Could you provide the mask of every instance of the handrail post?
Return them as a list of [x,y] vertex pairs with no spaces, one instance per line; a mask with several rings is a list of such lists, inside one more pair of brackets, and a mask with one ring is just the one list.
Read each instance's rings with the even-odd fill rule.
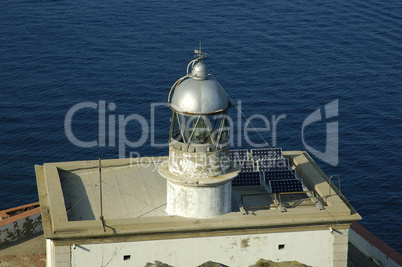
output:
[[340,196],[342,194],[341,191],[341,187],[340,176],[338,175],[332,175],[329,179],[329,191],[328,196],[330,195],[331,185],[331,179],[334,177],[338,177],[338,188]]

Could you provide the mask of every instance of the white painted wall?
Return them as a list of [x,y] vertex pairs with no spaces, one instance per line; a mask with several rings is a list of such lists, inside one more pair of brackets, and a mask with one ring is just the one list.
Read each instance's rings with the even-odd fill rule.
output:
[[70,246],[55,246],[53,241],[49,239],[46,239],[46,267],[70,267],[72,261],[71,257],[72,255]]
[[50,267],[55,266],[54,257],[55,257],[54,250],[54,242],[52,240],[48,239],[46,239],[46,267]]
[[[276,261],[287,261],[294,260],[313,266],[333,266],[333,252],[334,234],[327,230],[311,231],[231,236],[206,237],[196,238],[150,241],[119,243],[97,244],[77,244],[71,247],[71,254],[72,266],[123,266],[144,266],[148,262],[153,263],[155,259],[177,267],[186,266],[196,266],[210,260],[233,267],[237,266],[242,267],[252,265],[261,258]],[[281,250],[278,245],[285,245]],[[124,260],[124,256],[131,258]]]
[[213,186],[214,187],[200,187],[176,185],[168,180],[167,183],[167,205],[166,212],[171,215],[175,215],[192,218],[212,218],[231,212],[231,195],[232,189],[231,184],[231,180],[228,180],[226,184]]

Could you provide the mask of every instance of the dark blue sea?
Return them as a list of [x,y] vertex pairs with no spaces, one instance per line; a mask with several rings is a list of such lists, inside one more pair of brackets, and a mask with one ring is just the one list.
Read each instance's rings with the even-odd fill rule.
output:
[[[363,218],[361,224],[395,249],[402,253],[401,153],[402,149],[402,2],[394,0],[384,1],[359,0],[329,1],[183,1],[77,1],[67,0],[41,1],[2,0],[0,7],[0,210],[38,201],[34,165],[53,162],[125,157],[132,155],[149,156],[168,155],[167,142],[171,112],[165,105],[170,88],[177,79],[185,75],[187,65],[202,40],[202,50],[208,53],[204,62],[231,97],[271,146],[281,147],[285,150],[315,150],[323,153],[310,153],[327,175],[340,175],[341,190]],[[230,112],[234,127],[233,148],[252,148],[263,142],[251,131],[244,135],[245,119],[239,122],[238,112],[234,106]],[[336,140],[326,137],[329,124],[339,133]],[[335,160],[326,156],[329,149],[335,153]],[[65,133],[69,126],[74,138]],[[313,115],[313,122],[305,123]]]

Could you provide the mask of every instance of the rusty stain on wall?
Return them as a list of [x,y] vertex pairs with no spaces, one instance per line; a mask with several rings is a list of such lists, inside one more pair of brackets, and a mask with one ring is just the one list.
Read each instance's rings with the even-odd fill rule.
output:
[[249,238],[245,238],[241,240],[241,248],[244,248],[242,249],[249,247]]

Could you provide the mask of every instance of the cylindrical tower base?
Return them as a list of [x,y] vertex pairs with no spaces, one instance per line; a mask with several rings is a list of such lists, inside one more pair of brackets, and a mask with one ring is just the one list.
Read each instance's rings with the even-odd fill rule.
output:
[[191,218],[210,218],[222,215],[231,212],[231,180],[228,180],[227,183],[222,184],[209,187],[210,186],[200,186],[202,187],[180,185],[172,183],[171,181],[167,180],[167,206],[166,210],[168,214],[181,216]]

